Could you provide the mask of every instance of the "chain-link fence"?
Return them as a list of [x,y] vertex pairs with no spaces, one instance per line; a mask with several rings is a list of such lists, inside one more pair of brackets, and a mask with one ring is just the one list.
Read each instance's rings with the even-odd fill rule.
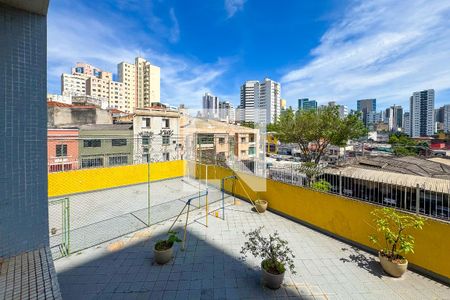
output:
[[[86,139],[68,140],[59,139],[53,146],[63,153],[60,165],[72,163],[68,160],[70,148],[69,143],[76,144],[78,153],[70,157],[78,156],[78,164],[73,163],[70,167],[58,168],[58,171],[49,173],[49,226],[50,240],[54,259],[59,257],[82,250],[177,216],[188,199],[197,197],[192,202],[192,209],[204,208],[206,201],[204,193],[207,187],[206,178],[199,173],[202,170],[197,163],[178,160],[159,161],[150,153],[146,164],[135,158],[145,152],[132,152],[133,147],[129,147],[129,152],[117,150],[111,152],[111,147],[126,147],[131,144],[137,144],[142,142],[135,139],[126,139],[126,141],[114,142],[118,137],[100,139],[100,146],[97,142],[88,144],[89,148],[97,144],[98,152],[85,154]],[[103,162],[111,162],[111,157],[125,156],[131,158],[118,165],[86,164],[86,155],[101,157]],[[211,204],[221,200],[221,192],[216,186],[208,185],[208,199]],[[49,171],[56,165],[49,163]],[[59,145],[68,145],[65,147],[56,147]]]

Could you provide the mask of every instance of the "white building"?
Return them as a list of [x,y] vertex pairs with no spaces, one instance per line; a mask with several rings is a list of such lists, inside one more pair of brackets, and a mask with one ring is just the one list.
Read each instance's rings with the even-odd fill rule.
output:
[[348,116],[349,112],[349,110],[348,106],[344,105],[339,105],[339,115],[341,119],[342,119]]
[[181,155],[182,151],[180,136],[180,112],[163,109],[143,109],[137,108],[133,117],[134,145],[134,163],[140,163],[155,162],[182,159]]
[[434,134],[434,104],[435,98],[434,89],[430,89],[417,92],[414,92],[410,99],[410,136],[413,137],[430,136]]
[[400,130],[403,126],[403,110],[402,106],[394,105],[387,109],[386,110],[385,117],[386,117],[389,128],[390,131],[394,131],[395,132]]
[[259,83],[259,94],[255,93],[255,123],[263,123],[261,124],[275,123],[278,119],[280,115],[281,107],[281,95],[280,97],[281,89],[279,83],[269,79],[265,78],[262,82]]
[[235,114],[235,109],[233,105],[233,104],[228,101],[223,101],[219,102],[219,117],[220,121],[230,123],[234,123],[236,119]]
[[65,95],[51,94],[47,94],[47,101],[50,102],[58,102],[68,104],[72,104],[72,96],[70,95]]
[[124,62],[120,62],[117,67],[118,71],[118,81],[122,83],[123,87],[124,101],[128,103],[129,111],[133,112],[136,106],[136,68],[134,64]]
[[205,93],[202,99],[202,106],[203,108],[202,113],[202,117],[210,119],[219,119],[219,98],[209,93]]
[[87,77],[83,75],[62,74],[61,77],[61,94],[64,96],[82,96],[86,95],[86,83]]
[[160,102],[160,68],[152,64],[148,61],[143,58],[138,57],[135,59],[136,81],[136,107],[139,108],[150,107],[152,103],[156,103]]
[[279,117],[281,109],[281,89],[280,84],[272,80],[265,78],[262,82],[254,81],[247,81],[241,86],[240,95],[240,105],[243,110],[244,117],[243,121],[259,123],[274,123]]

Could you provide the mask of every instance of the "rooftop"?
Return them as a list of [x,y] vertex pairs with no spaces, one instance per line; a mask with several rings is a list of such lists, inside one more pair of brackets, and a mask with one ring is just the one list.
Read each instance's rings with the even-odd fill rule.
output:
[[[259,214],[252,211],[248,203],[239,201],[234,205],[230,197],[226,204],[226,220],[210,215],[208,227],[204,226],[205,216],[199,213],[189,221],[186,248],[184,252],[176,245],[175,258],[166,265],[158,265],[153,262],[152,247],[157,240],[164,236],[172,223],[172,219],[138,231],[70,256],[54,261],[62,293],[64,299],[130,298],[155,299],[266,299],[278,298],[325,299],[443,299],[450,295],[450,288],[410,271],[401,280],[390,277],[383,273],[375,256],[336,239],[270,212]],[[288,273],[281,289],[274,291],[262,286],[260,282],[259,260],[251,259],[244,262],[240,258],[240,249],[244,242],[243,230],[248,231],[258,227],[265,224],[264,232],[273,232],[276,228],[282,237],[288,240],[295,254],[296,275]],[[176,229],[181,232],[185,220],[183,216]]]

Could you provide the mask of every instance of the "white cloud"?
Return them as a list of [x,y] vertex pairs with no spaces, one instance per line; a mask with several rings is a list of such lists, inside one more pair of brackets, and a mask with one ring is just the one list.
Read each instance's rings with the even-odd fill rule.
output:
[[407,105],[409,95],[415,90],[434,88],[438,92],[450,89],[450,36],[448,32],[450,25],[450,1],[428,1],[424,0],[404,1],[380,0],[382,1],[355,1],[338,22],[332,25],[322,37],[319,45],[311,52],[312,60],[306,65],[289,71],[281,79],[284,97],[293,100],[302,97],[313,98],[323,102],[334,100],[354,106],[357,99],[375,97],[380,105],[399,104]]
[[[178,55],[168,54],[159,36],[155,36],[134,26],[130,20],[116,15],[104,15],[100,18],[92,16],[96,12],[89,12],[81,7],[76,5],[75,7],[54,9],[50,11],[48,21],[48,73],[49,91],[60,93],[60,75],[64,72],[68,73],[73,65],[78,61],[90,63],[105,70],[117,73],[117,64],[122,61],[133,62],[135,57],[139,55],[147,59],[152,63],[161,67],[161,101],[175,105],[181,103],[197,107],[201,102],[201,94],[213,89],[218,78],[227,70],[232,59],[220,59],[216,62],[207,64],[198,61],[194,58],[189,58]],[[175,40],[179,37],[179,28],[175,13],[172,8],[169,12],[170,18],[174,25],[169,38]],[[79,19],[73,18],[74,15],[84,15]]]
[[227,12],[228,18],[229,18],[233,17],[235,13],[241,10],[243,10],[246,0],[225,0],[224,4]]

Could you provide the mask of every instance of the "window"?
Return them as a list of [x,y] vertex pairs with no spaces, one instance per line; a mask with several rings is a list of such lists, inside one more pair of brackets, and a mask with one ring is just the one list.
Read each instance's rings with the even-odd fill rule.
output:
[[101,140],[99,139],[93,139],[89,140],[84,140],[83,143],[85,148],[92,147],[101,147]]
[[245,150],[241,150],[241,155],[245,155],[246,153],[246,151]]
[[241,137],[241,143],[245,143],[246,142],[246,138],[245,137]]
[[210,134],[201,134],[203,135],[198,135],[198,144],[214,144],[214,135]]
[[254,155],[255,153],[255,147],[249,147],[248,152],[249,155]]
[[142,118],[142,128],[151,128],[151,118]]
[[251,135],[250,136],[250,142],[255,142],[255,138],[253,134]]
[[162,128],[170,128],[170,119],[162,119]]
[[127,140],[125,139],[112,139],[112,146],[126,146],[127,144]]
[[169,145],[170,143],[170,136],[165,135],[163,136],[162,137],[162,144],[165,145]]
[[116,165],[123,165],[128,164],[128,158],[129,157],[121,155],[123,156],[115,156],[109,157],[109,165],[113,166]]
[[67,144],[63,144],[59,145],[56,145],[56,157],[63,157],[67,156]]
[[82,168],[86,168],[101,167],[103,166],[103,158],[85,158],[83,159],[82,160]]
[[219,138],[219,144],[225,144],[225,138]]
[[170,159],[170,154],[168,152],[164,152],[166,153],[163,153],[163,161],[169,161]]

